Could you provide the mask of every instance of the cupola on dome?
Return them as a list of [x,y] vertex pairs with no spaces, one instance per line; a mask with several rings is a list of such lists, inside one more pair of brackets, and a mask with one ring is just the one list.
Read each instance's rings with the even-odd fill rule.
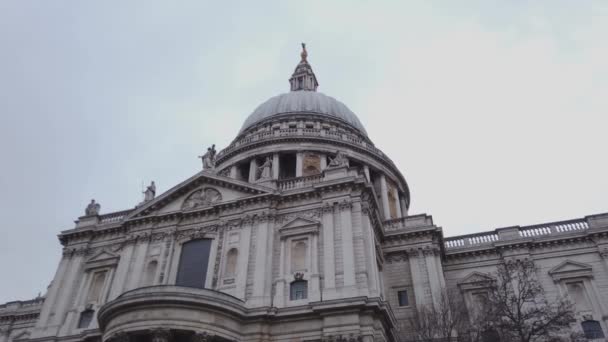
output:
[[289,114],[304,114],[308,113],[322,115],[345,122],[357,130],[363,135],[367,136],[366,130],[355,114],[345,105],[341,102],[331,97],[316,91],[318,84],[316,77],[310,65],[307,60],[307,52],[303,43],[302,48],[301,59],[290,79],[291,91],[271,98],[257,107],[248,117],[245,121],[239,133],[241,133],[258,123],[272,117]]

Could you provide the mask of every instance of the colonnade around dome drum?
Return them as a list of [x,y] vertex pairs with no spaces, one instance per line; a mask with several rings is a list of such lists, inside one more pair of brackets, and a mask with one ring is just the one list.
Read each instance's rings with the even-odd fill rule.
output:
[[[307,186],[323,181],[326,169],[338,151],[346,154],[350,171],[365,177],[373,186],[385,220],[395,219],[407,216],[410,198],[408,185],[403,177],[392,161],[383,153],[362,133],[337,120],[300,114],[291,116],[283,115],[250,127],[239,135],[232,144],[218,153],[216,167],[220,175],[247,182],[260,184],[283,191]],[[269,177],[262,177],[260,169],[269,160],[272,166]]]

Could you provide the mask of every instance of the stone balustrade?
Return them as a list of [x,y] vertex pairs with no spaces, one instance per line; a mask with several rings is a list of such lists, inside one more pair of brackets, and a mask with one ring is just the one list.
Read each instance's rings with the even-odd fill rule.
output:
[[404,229],[413,229],[427,227],[432,227],[433,225],[432,217],[423,213],[418,215],[413,215],[384,221],[383,223],[385,232],[389,232]]
[[555,222],[521,227],[517,226],[497,229],[493,231],[473,234],[450,237],[444,239],[445,248],[449,250],[454,249],[459,249],[491,245],[497,242],[501,242],[521,240],[532,238],[567,234],[581,232],[585,231],[591,227],[587,218]]
[[99,216],[100,222],[100,223],[104,224],[111,223],[119,222],[125,217],[133,210],[131,209],[127,210],[125,210],[106,214],[102,215]]
[[287,190],[303,188],[322,181],[324,177],[323,174],[318,174],[314,175],[308,176],[284,179],[278,180],[277,183],[278,189],[283,191]]

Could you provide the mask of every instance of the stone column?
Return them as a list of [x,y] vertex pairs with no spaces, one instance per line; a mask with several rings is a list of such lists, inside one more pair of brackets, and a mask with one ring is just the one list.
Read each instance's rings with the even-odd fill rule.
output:
[[[355,266],[353,242],[352,217],[352,203],[345,201],[340,204],[340,225],[342,236],[343,267],[344,285],[345,288],[350,287],[354,290],[356,289]],[[346,290],[350,295],[350,291]],[[353,296],[356,293],[352,293]]]
[[324,154],[319,154],[320,160],[320,170],[323,171],[327,166],[327,156]]
[[396,203],[395,204],[397,217],[401,218],[402,216],[403,218],[400,202],[400,196],[398,190],[397,193],[397,198],[395,200],[398,202]]
[[442,292],[442,282],[439,276],[438,269],[435,258],[436,256],[434,250],[425,250],[423,254],[426,262],[427,272],[428,272],[429,282],[433,299],[433,305],[438,308],[438,306],[440,303]]
[[274,153],[273,155],[272,172],[272,178],[274,179],[278,179],[279,177],[279,155],[278,153]]
[[126,283],[128,275],[129,267],[132,257],[134,248],[134,244],[128,243],[123,249],[120,255],[119,263],[117,267],[115,279],[114,277],[112,287],[110,294],[109,300],[113,300],[123,293]]
[[296,157],[296,177],[300,177],[302,176],[303,162],[303,152],[297,152]]
[[384,220],[387,220],[391,218],[390,213],[388,198],[387,185],[386,178],[384,174],[381,174],[380,179],[380,184],[381,198]]
[[81,266],[85,251],[82,251],[72,256],[68,267],[68,271],[61,286],[61,288],[57,296],[54,313],[54,318],[52,322],[53,325],[61,325],[66,315],[65,314],[72,299],[72,295],[75,291],[74,286],[76,282],[76,279],[80,273]]
[[248,262],[250,250],[251,236],[252,224],[252,220],[249,218],[243,221],[243,227],[239,243],[239,251],[237,263],[236,286],[235,296],[240,299],[245,300],[246,294],[247,272],[248,268]]
[[253,183],[256,181],[256,176],[258,164],[257,166],[257,160],[256,158],[252,158],[250,162],[250,164],[249,177],[248,182]]
[[322,226],[324,257],[323,256],[324,270],[324,290],[330,298],[335,291],[335,264],[334,241],[334,229],[333,225],[334,217],[334,210],[333,206],[326,203],[322,210]]
[[364,244],[366,253],[366,267],[368,275],[368,283],[370,296],[378,296],[380,295],[378,279],[378,271],[375,241],[375,236],[369,220],[369,210],[367,207],[363,207],[361,213],[361,220]]
[[311,240],[311,259],[311,276],[310,274],[311,285],[309,295],[309,301],[321,301],[320,290],[320,278],[318,264],[318,235],[313,233]]
[[412,279],[416,305],[419,309],[422,305],[426,305],[425,290],[426,290],[424,284],[427,277],[426,272],[420,265],[420,258],[424,258],[421,251],[413,249],[408,252],[408,258],[410,266],[411,274]]
[[363,167],[363,171],[366,178],[368,182],[371,182],[371,178],[370,174],[369,167],[368,165],[364,165]]
[[131,267],[129,271],[129,275],[128,284],[126,290],[131,290],[140,287],[141,276],[145,267],[145,260],[147,252],[148,242],[136,241],[137,245],[135,246],[136,250],[134,258],[132,261]]
[[285,293],[284,293],[286,281],[285,279],[286,273],[285,267],[286,251],[286,244],[285,239],[280,239],[280,248],[279,271],[279,276],[275,283],[275,293],[273,303],[274,307],[284,307],[285,299]]
[[406,217],[408,216],[408,212],[405,200],[402,195],[401,195],[399,199],[400,203],[402,217]]
[[230,178],[237,179],[238,171],[238,169],[236,165],[232,165],[230,168]]
[[256,244],[255,255],[255,267],[253,287],[253,292],[251,300],[253,306],[261,306],[270,304],[265,298],[266,287],[267,283],[266,279],[269,268],[268,260],[271,258],[272,252],[269,248],[269,238],[270,234],[269,219],[264,213],[262,216],[256,217],[255,221],[257,222]]

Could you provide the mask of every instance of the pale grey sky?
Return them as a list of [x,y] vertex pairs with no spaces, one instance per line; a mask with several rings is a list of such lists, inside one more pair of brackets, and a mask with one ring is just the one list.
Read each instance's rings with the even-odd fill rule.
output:
[[511,225],[524,225],[573,218],[608,211],[608,162],[606,157],[608,117],[608,1],[278,1],[274,2],[134,1],[0,0],[0,223],[0,302],[30,298],[45,290],[56,269],[61,249],[56,236],[59,231],[71,228],[91,197],[101,202],[103,213],[128,208],[141,201],[141,183],[155,180],[160,193],[200,170],[199,153],[213,142],[223,149],[235,136],[247,115],[265,99],[288,90],[288,79],[299,58],[300,41],[308,43],[309,59],[319,79],[319,90],[344,102],[359,116],[373,141],[396,162],[410,185],[412,199],[411,213],[430,213],[448,237]]

